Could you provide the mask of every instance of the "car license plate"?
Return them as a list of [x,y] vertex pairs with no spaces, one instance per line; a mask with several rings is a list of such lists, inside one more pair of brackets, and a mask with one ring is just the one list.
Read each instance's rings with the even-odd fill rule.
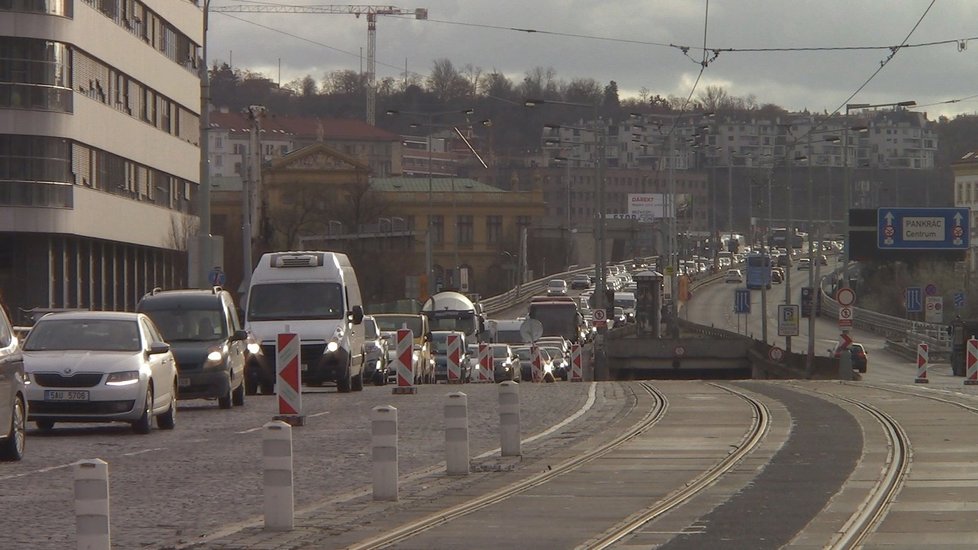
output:
[[188,377],[181,377],[179,380],[179,386],[182,387],[187,387],[191,385],[191,379]]
[[80,390],[45,390],[44,397],[44,401],[89,401],[89,392]]

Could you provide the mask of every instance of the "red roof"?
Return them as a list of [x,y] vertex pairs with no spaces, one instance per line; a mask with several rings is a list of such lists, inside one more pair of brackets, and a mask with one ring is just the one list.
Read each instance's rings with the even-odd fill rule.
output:
[[[362,141],[401,141],[400,136],[354,119],[335,119],[308,117],[267,116],[262,122],[262,127],[265,132],[291,134],[301,139],[316,139],[321,131],[324,139]],[[211,127],[225,129],[233,133],[250,131],[250,123],[247,117],[241,113],[223,112],[211,112],[210,117]]]

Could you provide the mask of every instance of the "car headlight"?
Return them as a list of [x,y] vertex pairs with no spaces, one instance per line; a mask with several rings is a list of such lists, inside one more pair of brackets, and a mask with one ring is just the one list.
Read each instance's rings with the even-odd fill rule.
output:
[[545,372],[549,373],[552,372],[553,368],[552,364],[545,364],[544,367]]
[[224,357],[220,348],[216,347],[210,349],[206,357],[206,362],[209,364],[214,364],[222,362],[223,358]]
[[331,353],[335,352],[339,349],[339,345],[335,340],[329,342],[326,347],[327,351]]
[[125,371],[123,372],[110,373],[106,381],[106,385],[113,386],[124,386],[134,384],[139,382],[139,371]]
[[261,345],[255,342],[252,342],[247,345],[248,352],[253,355],[257,355],[261,354]]

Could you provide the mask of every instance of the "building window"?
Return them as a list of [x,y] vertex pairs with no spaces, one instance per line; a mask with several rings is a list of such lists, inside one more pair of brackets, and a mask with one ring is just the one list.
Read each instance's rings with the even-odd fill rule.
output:
[[457,244],[471,246],[474,241],[474,221],[472,215],[461,215],[457,217]]
[[10,11],[34,13],[72,17],[72,0],[0,0],[0,12],[5,11]]
[[431,215],[429,221],[429,225],[431,233],[432,245],[440,245],[444,243],[444,217],[441,215]]
[[63,43],[36,39],[12,37],[0,37],[0,108],[6,108],[66,112],[73,112],[73,97],[71,87],[67,77],[70,67],[68,47]]
[[489,215],[486,219],[487,243],[499,243],[502,239],[502,216],[494,215]]

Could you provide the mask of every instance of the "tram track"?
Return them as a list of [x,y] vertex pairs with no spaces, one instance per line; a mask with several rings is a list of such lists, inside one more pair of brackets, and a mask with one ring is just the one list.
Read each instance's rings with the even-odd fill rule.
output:
[[661,420],[668,409],[668,401],[662,393],[651,384],[644,383],[640,386],[653,398],[654,404],[642,419],[626,432],[603,444],[577,456],[568,459],[551,467],[546,471],[531,476],[519,482],[511,484],[448,509],[442,510],[415,521],[401,525],[378,536],[349,546],[348,550],[364,550],[382,548],[410,538],[453,520],[475,512],[542,485],[559,476],[570,472],[607,454],[627,442],[642,434]]
[[678,490],[644,510],[639,512],[592,540],[579,547],[591,550],[608,548],[624,539],[651,521],[679,507],[709,487],[718,479],[733,469],[741,460],[761,443],[770,425],[770,412],[762,402],[741,391],[719,384],[710,384],[716,387],[736,395],[748,403],[753,412],[751,426],[739,444],[723,459]]

